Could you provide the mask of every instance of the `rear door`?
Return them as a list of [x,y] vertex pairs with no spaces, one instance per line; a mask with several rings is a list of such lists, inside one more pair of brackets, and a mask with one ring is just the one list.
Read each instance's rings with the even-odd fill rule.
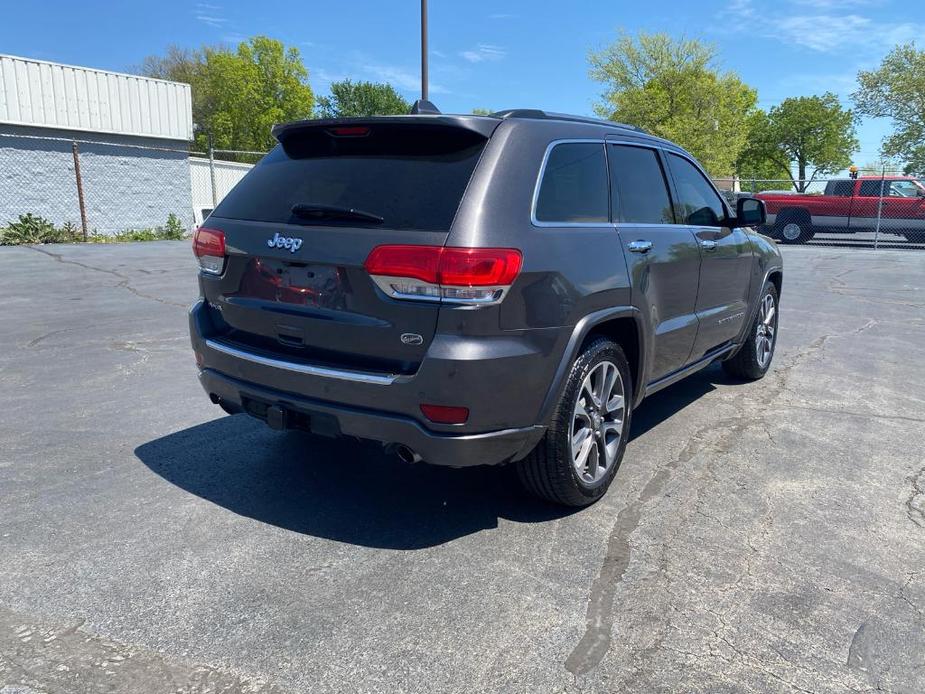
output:
[[221,338],[241,348],[293,356],[338,366],[395,372],[413,372],[432,339],[439,309],[437,302],[398,302],[383,294],[362,267],[371,250],[380,244],[443,245],[488,136],[484,118],[477,129],[411,118],[384,121],[316,123],[289,129],[279,135],[281,143],[248,174],[217,207],[208,220],[208,226],[225,232],[228,261],[223,275],[213,278],[202,276],[203,295],[220,316]]
[[688,361],[697,332],[696,300],[700,267],[700,255],[695,237],[688,227],[676,225],[666,178],[658,152],[653,148],[626,143],[609,143],[608,158],[611,171],[611,197],[614,220],[622,242],[632,284],[633,302],[643,313],[645,320],[652,322],[653,338],[649,343],[646,363],[650,365],[648,377],[652,382],[684,366]]
[[699,329],[691,356],[692,362],[738,337],[747,318],[753,251],[746,233],[741,229],[729,226],[726,220],[729,215],[723,200],[701,170],[687,158],[673,153],[666,154],[675,188],[675,215],[681,223],[687,224],[697,241],[701,258],[699,289],[696,299],[696,311],[699,321]]

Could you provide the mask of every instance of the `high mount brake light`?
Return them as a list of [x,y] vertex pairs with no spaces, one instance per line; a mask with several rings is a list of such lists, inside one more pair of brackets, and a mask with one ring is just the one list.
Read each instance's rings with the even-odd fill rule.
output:
[[332,135],[338,137],[364,137],[370,134],[370,128],[366,126],[340,126],[327,129],[327,132]]
[[522,264],[522,255],[519,250],[506,248],[474,248],[404,245],[386,245],[373,248],[364,265],[366,270],[385,293],[394,298],[424,300],[471,304],[483,304],[498,303],[519,274]]
[[193,251],[199,263],[200,269],[207,274],[220,275],[224,269],[226,249],[224,232],[199,226],[194,235],[193,242]]

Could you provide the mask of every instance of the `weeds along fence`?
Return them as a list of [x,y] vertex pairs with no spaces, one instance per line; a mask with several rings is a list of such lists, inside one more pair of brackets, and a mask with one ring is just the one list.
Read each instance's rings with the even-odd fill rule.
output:
[[762,231],[783,244],[871,248],[885,248],[925,250],[925,184],[901,173],[884,170],[860,170],[855,178],[850,176],[793,182],[789,179],[766,179],[743,177],[713,179],[715,183],[732,204],[740,196],[754,196],[764,199],[768,213],[768,224]]
[[0,230],[28,214],[56,227],[76,229],[76,239],[118,235],[130,231],[163,229],[171,217],[188,231],[198,224],[265,153],[222,150],[196,152],[168,141],[139,145],[130,138],[81,139],[0,133]]

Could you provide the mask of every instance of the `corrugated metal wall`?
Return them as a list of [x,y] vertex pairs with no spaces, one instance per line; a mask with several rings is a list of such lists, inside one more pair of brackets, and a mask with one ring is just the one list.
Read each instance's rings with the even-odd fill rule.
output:
[[190,85],[8,56],[0,55],[0,123],[183,140],[191,140],[193,136]]

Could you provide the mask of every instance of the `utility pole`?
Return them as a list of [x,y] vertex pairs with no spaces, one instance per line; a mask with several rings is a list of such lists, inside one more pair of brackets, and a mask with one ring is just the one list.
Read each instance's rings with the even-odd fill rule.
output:
[[428,39],[427,16],[427,0],[421,0],[421,99],[425,101],[428,100]]

